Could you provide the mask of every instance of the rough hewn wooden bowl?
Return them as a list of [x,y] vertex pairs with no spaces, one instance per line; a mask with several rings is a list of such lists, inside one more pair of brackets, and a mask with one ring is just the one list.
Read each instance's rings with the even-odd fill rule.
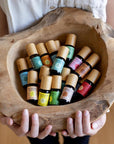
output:
[[[40,129],[43,129],[46,125],[51,124],[53,125],[53,131],[60,131],[66,128],[66,119],[70,116],[74,117],[75,110],[82,110],[86,109],[90,111],[91,115],[91,121],[93,121],[99,117],[104,113],[110,108],[114,101],[114,58],[114,31],[107,25],[100,20],[93,17],[91,13],[79,9],[71,8],[60,8],[47,14],[37,25],[22,32],[10,35],[5,36],[0,39],[0,111],[3,115],[12,117],[18,125],[20,123],[22,110],[25,108],[29,109],[30,115],[35,112],[39,114],[40,120]],[[63,106],[58,106],[38,107],[33,105],[26,102],[26,91],[22,88],[17,70],[15,64],[16,58],[22,57],[26,55],[25,47],[28,43],[33,42],[37,43],[40,42],[45,42],[51,39],[60,39],[64,44],[66,33],[75,33],[78,37],[77,41],[76,52],[81,48],[86,45],[91,46],[92,50],[100,55],[101,60],[97,68],[101,71],[102,75],[100,80],[97,86],[91,95],[83,100],[75,103]]]

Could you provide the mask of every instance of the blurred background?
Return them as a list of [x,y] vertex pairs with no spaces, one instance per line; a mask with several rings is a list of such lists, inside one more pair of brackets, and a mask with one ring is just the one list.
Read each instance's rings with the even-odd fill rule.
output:
[[[92,136],[90,140],[90,144],[114,144],[114,135],[113,137],[114,129],[114,104],[111,108],[109,113],[107,113],[107,121],[105,125],[100,132],[99,132],[94,136]],[[8,128],[8,127],[1,124],[0,125],[0,144],[30,144],[27,138],[25,137],[19,137],[15,135],[13,131]],[[113,16],[114,12],[114,0],[108,0],[107,11],[107,23],[111,25],[113,28],[114,30],[114,20]],[[8,34],[8,30],[6,18],[1,8],[0,9],[0,37],[6,34]],[[61,142],[62,144],[62,139]]]

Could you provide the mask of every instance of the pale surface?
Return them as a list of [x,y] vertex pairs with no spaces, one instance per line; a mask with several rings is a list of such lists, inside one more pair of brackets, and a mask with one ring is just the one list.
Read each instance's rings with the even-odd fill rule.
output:
[[[108,144],[106,143],[113,144],[114,142],[113,143],[114,139],[113,135],[114,129],[114,106],[111,107],[111,111],[108,115],[107,120],[107,124],[105,126],[97,135],[92,137],[91,140],[90,144]],[[0,125],[0,143],[5,144],[15,144],[16,141],[16,144],[23,144],[21,143],[29,144],[28,140],[24,137],[25,138],[22,138],[15,136],[15,134],[5,126]],[[0,22],[1,20],[1,16],[2,18],[2,22],[0,28],[0,34],[2,35],[6,33],[7,31],[6,29],[4,32],[4,28],[3,30],[2,24],[6,22],[4,18],[4,21],[2,16],[5,16],[1,14],[1,9],[0,11]]]

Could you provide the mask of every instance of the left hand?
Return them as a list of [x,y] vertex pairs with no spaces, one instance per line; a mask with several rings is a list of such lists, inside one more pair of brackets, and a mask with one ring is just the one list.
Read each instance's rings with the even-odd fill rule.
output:
[[89,111],[86,110],[82,112],[81,111],[77,111],[75,115],[75,118],[74,123],[72,118],[68,118],[67,121],[67,131],[62,131],[62,135],[65,136],[70,136],[72,138],[81,137],[86,135],[90,135],[91,136],[96,134],[104,125],[106,121],[106,114],[104,114],[101,118],[97,120],[92,123],[90,123],[90,115]]

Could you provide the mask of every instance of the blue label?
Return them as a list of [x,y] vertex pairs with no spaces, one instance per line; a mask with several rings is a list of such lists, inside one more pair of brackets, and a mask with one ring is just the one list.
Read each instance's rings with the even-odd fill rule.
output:
[[56,58],[56,55],[58,54],[55,54],[51,56],[51,57],[53,63]]
[[37,70],[38,69],[43,65],[41,60],[39,56],[35,56],[37,57],[33,57],[31,60],[32,64],[33,64],[33,68]]
[[59,73],[61,73],[64,66],[65,62],[63,59],[57,58],[56,58],[51,68],[53,70],[55,70]]
[[69,48],[69,53],[67,57],[67,58],[72,59],[74,54],[74,47],[70,46],[66,46]]
[[28,76],[28,72],[22,72],[21,74],[20,72],[20,77],[22,85],[23,86],[27,85]]

